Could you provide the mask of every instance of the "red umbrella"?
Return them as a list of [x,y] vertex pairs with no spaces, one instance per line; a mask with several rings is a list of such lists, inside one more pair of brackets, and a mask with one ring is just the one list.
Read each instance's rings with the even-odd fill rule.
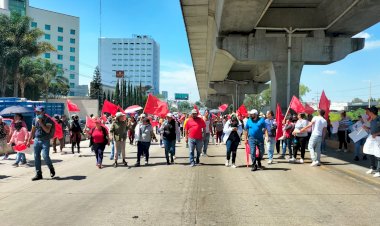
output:
[[130,106],[123,111],[126,113],[133,113],[139,110],[140,110],[144,109],[140,106],[138,105],[134,105]]

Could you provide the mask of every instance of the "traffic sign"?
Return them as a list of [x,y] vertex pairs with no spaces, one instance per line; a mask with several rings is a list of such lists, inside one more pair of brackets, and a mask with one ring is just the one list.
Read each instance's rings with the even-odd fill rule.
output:
[[175,100],[188,100],[189,98],[189,94],[185,93],[175,93]]

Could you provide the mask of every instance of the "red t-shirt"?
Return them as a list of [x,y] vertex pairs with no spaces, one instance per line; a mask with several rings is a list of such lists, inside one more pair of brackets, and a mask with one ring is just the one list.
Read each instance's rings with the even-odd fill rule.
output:
[[103,143],[104,143],[104,137],[102,129],[99,129],[95,128],[92,133],[91,135],[93,139],[93,142],[98,144]]
[[196,118],[189,118],[185,126],[185,130],[189,131],[188,132],[188,137],[194,139],[202,139],[202,129],[206,128],[206,125],[203,119],[198,117]]

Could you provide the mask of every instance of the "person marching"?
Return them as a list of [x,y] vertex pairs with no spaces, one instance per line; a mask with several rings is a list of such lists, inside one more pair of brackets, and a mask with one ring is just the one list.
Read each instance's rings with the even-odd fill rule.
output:
[[223,140],[227,147],[226,162],[225,164],[228,168],[231,155],[231,151],[232,153],[232,168],[236,168],[236,166],[235,162],[237,149],[240,142],[240,137],[243,131],[241,122],[240,122],[235,114],[232,114],[231,118],[227,121],[224,127],[223,132],[225,133],[224,140]]
[[140,160],[142,155],[146,156],[145,157],[145,165],[148,165],[149,161],[149,150],[151,143],[151,142],[153,138],[156,142],[158,141],[154,134],[152,124],[151,126],[150,121],[148,118],[144,118],[142,122],[142,125],[139,126],[138,131],[137,130],[138,136],[136,136],[137,144],[137,151],[138,149],[137,156],[137,161],[135,165],[137,167],[141,166],[140,165]]
[[307,141],[308,133],[307,131],[301,132],[301,130],[307,126],[309,122],[306,120],[306,116],[305,113],[299,113],[297,122],[295,124],[295,128],[292,133],[294,135],[293,150],[293,157],[288,162],[293,163],[297,162],[297,154],[300,149],[301,153],[301,157],[298,162],[302,164],[304,163],[306,146]]
[[102,167],[103,155],[105,147],[107,144],[109,147],[110,143],[109,134],[107,130],[103,125],[102,127],[101,120],[96,118],[95,123],[96,126],[87,133],[90,140],[91,149],[95,152],[96,158],[96,165],[100,170]]
[[39,106],[34,110],[37,116],[33,120],[31,134],[28,141],[27,145],[28,147],[34,137],[34,154],[36,174],[31,180],[34,181],[43,179],[42,175],[41,164],[41,152],[46,164],[50,170],[50,176],[53,178],[55,175],[55,170],[53,166],[52,162],[49,156],[49,152],[51,135],[51,130],[53,126],[54,122],[50,118],[45,115],[45,110],[43,106]]
[[137,123],[134,117],[135,116],[131,116],[128,122],[128,136],[130,143],[130,145],[134,145],[133,144],[135,137],[135,130]]
[[[190,166],[194,167],[195,165],[200,163],[199,159],[201,152],[203,139],[204,139],[206,124],[203,119],[198,117],[198,113],[196,109],[191,110],[191,116],[187,121],[185,124],[185,140],[189,147],[189,154]],[[195,148],[197,152],[196,160],[194,162],[194,152]]]
[[72,154],[74,154],[74,149],[76,145],[77,147],[77,153],[80,153],[80,147],[81,137],[83,132],[81,127],[79,123],[79,119],[78,115],[73,115],[72,118],[73,120],[70,125],[71,137],[71,142]]
[[202,156],[207,156],[207,152],[210,138],[210,136],[213,136],[212,122],[211,115],[209,111],[210,110],[205,110],[204,114],[203,119],[206,125],[205,129],[205,133],[203,139],[203,147]]
[[[53,138],[53,152],[56,153],[57,151],[56,144],[57,146],[57,139],[59,142],[60,150],[61,154],[63,154],[64,140],[65,136],[64,136],[61,139],[59,139],[56,137]],[[63,122],[60,118],[58,114],[54,115],[54,119],[57,123],[61,125],[62,129],[62,132],[63,136],[65,133]]]
[[[15,128],[12,135],[10,140],[8,144],[10,146],[23,145],[21,144],[27,145],[28,140],[29,138],[29,134],[26,127],[23,127],[23,125],[22,121],[17,121],[14,126],[15,126]],[[17,152],[16,159],[16,161],[12,166],[18,167],[20,162],[22,163],[20,164],[26,164],[26,160],[25,153],[21,152]]]
[[[170,113],[169,112],[166,116],[167,120],[164,122],[163,127],[163,140],[165,148],[165,154],[167,165],[171,165],[169,164],[172,163],[174,163],[174,150],[176,142],[176,123],[174,119],[173,120],[173,115]],[[170,162],[169,161],[169,153],[170,155]]]
[[7,142],[8,136],[10,132],[10,128],[9,127],[6,123],[2,121],[3,117],[1,115],[0,118],[0,150],[4,151],[4,156],[2,160],[7,160],[8,158],[8,153],[6,152],[7,148]]
[[121,152],[122,160],[123,165],[126,166],[128,165],[125,159],[125,148],[127,132],[127,124],[124,113],[118,112],[116,114],[116,118],[112,125],[111,124],[110,132],[111,136],[115,143],[115,152],[114,157],[115,161],[113,165],[115,168],[119,165],[118,164],[117,162],[119,153]]

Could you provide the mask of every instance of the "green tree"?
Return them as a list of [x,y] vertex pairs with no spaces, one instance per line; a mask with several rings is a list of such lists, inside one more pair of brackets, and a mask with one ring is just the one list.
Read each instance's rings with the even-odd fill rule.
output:
[[42,94],[44,95],[46,103],[48,101],[49,93],[49,89],[52,85],[52,87],[56,87],[56,85],[62,87],[62,88],[67,87],[69,82],[67,78],[63,76],[62,70],[55,64],[47,60],[41,60],[42,65],[41,66],[41,73],[38,77],[38,81],[42,90]]
[[355,98],[350,102],[355,103],[359,103],[363,102],[363,100],[359,98],[355,97],[357,98]]
[[42,65],[40,60],[32,60],[31,58],[27,57],[28,58],[23,58],[20,63],[19,72],[19,84],[21,93],[21,97],[25,97],[25,90],[26,86],[30,84],[34,84],[38,76],[41,72],[41,65]]
[[125,80],[123,80],[122,85],[122,108],[125,109],[127,105],[127,84]]
[[93,74],[93,79],[90,83],[90,98],[93,99],[99,99],[100,95],[103,93],[102,82],[101,74],[99,70],[99,67],[96,67]]
[[310,88],[303,84],[300,84],[299,87],[299,97],[302,102],[302,97],[303,97],[308,93],[311,91]]
[[46,42],[38,42],[38,40],[44,33],[39,29],[30,27],[31,18],[12,12],[10,16],[0,15],[0,32],[1,33],[0,37],[1,39],[5,38],[5,41],[0,41],[0,42],[5,44],[0,51],[2,56],[0,59],[2,67],[1,82],[4,86],[10,79],[13,79],[13,96],[18,97],[20,78],[19,70],[21,60],[26,57],[34,57],[46,52],[55,51],[54,47],[50,44]]
[[115,87],[114,103],[114,104],[118,105],[120,102],[120,85],[118,80]]
[[111,101],[111,92],[109,89],[107,93],[107,98],[105,98],[109,101]]

